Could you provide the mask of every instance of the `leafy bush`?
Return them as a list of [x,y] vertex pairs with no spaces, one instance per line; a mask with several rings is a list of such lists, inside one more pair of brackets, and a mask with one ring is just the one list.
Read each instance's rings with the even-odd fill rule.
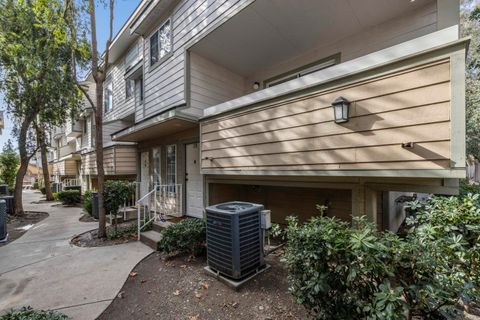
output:
[[352,226],[335,218],[316,217],[301,226],[295,218],[289,218],[286,232],[288,241],[285,260],[291,285],[290,290],[298,302],[302,304],[318,319],[352,318],[373,319],[404,319],[406,313],[432,318],[447,314],[454,316],[459,299],[469,302],[479,296],[480,281],[478,272],[480,264],[480,210],[477,205],[478,195],[463,197],[435,197],[427,202],[411,204],[419,210],[407,221],[410,229],[404,239],[389,232],[377,232],[374,225],[367,222],[365,217],[355,218]]
[[111,181],[105,181],[104,198],[104,203],[105,213],[108,214],[113,215],[114,221],[115,231],[117,231],[117,214],[120,206],[123,205],[130,195],[132,191],[132,187],[130,185],[127,181]]
[[35,179],[34,183],[33,184],[32,188],[36,190],[39,189],[39,184],[38,179]]
[[466,179],[464,179],[460,181],[460,185],[459,192],[460,190],[460,195],[477,194],[480,194],[480,185],[475,183],[471,183]]
[[162,231],[162,239],[159,244],[159,249],[169,255],[174,255],[182,253],[187,253],[193,255],[199,254],[204,249],[206,240],[206,227],[205,220],[201,219],[188,218],[183,220],[168,227]]
[[90,190],[86,190],[83,197],[83,207],[86,212],[90,215],[92,215],[93,206],[92,195],[92,191]]
[[41,187],[40,190],[43,195],[47,194],[46,193],[46,188],[45,187]]
[[58,201],[61,201],[63,205],[73,205],[77,204],[81,202],[81,195],[79,190],[65,190],[54,194],[54,199]]
[[29,306],[27,307],[23,307],[17,310],[12,310],[6,314],[0,317],[1,320],[69,320],[68,316],[57,312],[51,311],[39,310],[35,310]]

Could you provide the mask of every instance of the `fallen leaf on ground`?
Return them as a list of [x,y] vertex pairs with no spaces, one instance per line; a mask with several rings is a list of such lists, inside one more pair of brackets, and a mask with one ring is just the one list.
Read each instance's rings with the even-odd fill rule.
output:
[[136,272],[130,272],[129,275],[130,277],[134,277],[137,276],[138,273]]
[[148,280],[142,280],[139,282],[144,283]]
[[203,295],[201,293],[197,292],[196,291],[195,296],[197,299],[201,299]]
[[209,288],[209,284],[207,282],[203,282],[202,284],[201,282],[201,286],[206,290]]
[[200,319],[199,315],[194,315],[196,316],[189,316],[189,318],[187,319],[192,320],[200,320]]
[[180,268],[187,268],[187,265],[181,265]]
[[175,290],[173,294],[173,295],[177,296],[180,295],[180,291],[179,290]]

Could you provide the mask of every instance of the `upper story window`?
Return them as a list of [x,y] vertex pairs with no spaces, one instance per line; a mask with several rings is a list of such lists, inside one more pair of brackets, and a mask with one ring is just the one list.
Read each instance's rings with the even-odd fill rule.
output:
[[162,24],[158,30],[154,32],[150,38],[150,64],[151,66],[160,61],[165,57],[172,52],[172,44],[171,21],[171,17]]
[[128,70],[137,63],[139,56],[139,48],[137,43],[136,43],[129,49],[125,57],[125,70]]
[[113,109],[113,84],[110,80],[104,87],[104,113],[107,113]]
[[301,77],[315,72],[329,67],[339,63],[340,59],[340,55],[339,54],[323,59],[314,63],[291,71],[265,81],[265,86],[266,88],[274,86],[291,80],[296,79]]
[[135,81],[131,79],[127,79],[125,80],[126,92],[126,99],[127,99],[131,98],[134,94],[135,85]]

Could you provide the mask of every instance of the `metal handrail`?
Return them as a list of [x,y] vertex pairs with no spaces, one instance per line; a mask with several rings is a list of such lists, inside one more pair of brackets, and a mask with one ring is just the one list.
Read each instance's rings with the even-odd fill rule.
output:
[[[136,201],[137,203],[138,240],[140,240],[140,234],[144,227],[153,221],[157,221],[158,218],[163,221],[165,219],[165,215],[182,215],[182,184],[166,185],[161,185],[155,184],[152,190]],[[142,215],[141,206],[143,206],[143,221],[142,219]],[[150,210],[153,206],[153,212]],[[153,203],[152,200],[152,195],[153,197]]]

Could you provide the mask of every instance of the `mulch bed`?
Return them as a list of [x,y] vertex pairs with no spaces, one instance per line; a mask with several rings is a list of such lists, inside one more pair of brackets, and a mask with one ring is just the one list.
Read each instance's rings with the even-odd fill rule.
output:
[[272,268],[257,276],[238,291],[233,290],[217,280],[205,274],[203,268],[206,264],[205,258],[201,257],[191,261],[185,257],[179,257],[165,261],[159,253],[153,253],[137,265],[128,278],[117,297],[98,319],[186,319],[190,320],[211,319],[237,319],[241,320],[272,319],[307,319],[307,314],[302,306],[295,304],[291,295],[287,292],[288,284],[285,271],[278,255],[271,255],[266,259]]
[[[93,229],[95,230],[88,231],[77,236],[72,239],[71,243],[77,246],[82,247],[93,247],[108,246],[126,243],[130,242],[137,241],[137,235],[135,234],[126,235],[122,237],[114,239],[98,238],[98,229]],[[118,224],[118,231],[125,231],[134,223],[130,222]],[[114,230],[114,227],[109,225],[107,228],[107,235]]]
[[0,246],[3,246],[19,238],[28,231],[31,227],[49,216],[49,214],[45,212],[31,212],[27,211],[24,215],[20,216],[16,216],[8,215],[7,218],[7,226],[8,238],[7,242],[0,243]]

